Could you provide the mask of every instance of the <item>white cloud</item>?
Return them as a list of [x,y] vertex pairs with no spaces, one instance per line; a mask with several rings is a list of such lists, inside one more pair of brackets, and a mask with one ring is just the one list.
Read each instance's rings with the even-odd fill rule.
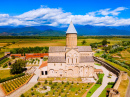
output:
[[[130,25],[130,19],[120,19],[117,17],[121,11],[122,11],[128,8],[123,7],[119,7],[113,10],[110,9],[110,8],[98,10],[98,11],[86,13],[86,15],[71,15],[73,14],[69,12],[65,12],[60,8],[50,8],[43,6],[40,7],[42,8],[32,10],[24,13],[20,15],[14,16],[9,16],[9,14],[0,14],[0,26],[7,25],[15,25],[13,26],[24,25],[30,26],[37,25],[44,25],[55,26],[59,26],[63,27],[70,23],[71,19],[72,20],[74,24],[85,25],[89,24],[90,25],[108,26],[117,26],[126,25]],[[101,15],[103,16],[98,16]]]
[[120,14],[120,11],[122,11],[128,8],[125,7],[119,7],[113,10],[110,10],[110,8],[105,9],[101,9],[101,10],[95,12],[95,13],[103,15],[116,15]]

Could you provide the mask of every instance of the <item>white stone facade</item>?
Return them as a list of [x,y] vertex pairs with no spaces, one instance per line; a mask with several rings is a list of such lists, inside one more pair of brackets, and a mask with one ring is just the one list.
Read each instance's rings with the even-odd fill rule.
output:
[[[48,73],[46,77],[75,77],[73,78],[80,77],[93,77],[94,75],[94,60],[92,56],[93,56],[93,54],[92,50],[90,46],[77,46],[77,36],[77,32],[73,33],[70,33],[71,32],[71,28],[68,29],[70,30],[68,34],[67,32],[66,46],[49,47],[49,53],[48,62],[46,68]],[[69,26],[72,27],[74,26]],[[67,41],[70,40],[72,41]],[[70,25],[72,25],[71,23]],[[75,40],[76,42],[74,42]]]

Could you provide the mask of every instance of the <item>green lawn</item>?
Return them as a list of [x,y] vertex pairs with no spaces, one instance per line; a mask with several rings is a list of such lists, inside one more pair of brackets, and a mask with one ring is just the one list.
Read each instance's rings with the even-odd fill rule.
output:
[[86,97],[91,97],[94,92],[102,85],[100,84],[95,84],[88,92]]
[[106,93],[107,93],[106,89],[108,88],[112,88],[112,85],[107,85],[100,95],[98,96],[101,97],[106,97]]
[[93,63],[96,65],[101,66],[101,64],[97,63]]
[[1,79],[4,78],[12,76],[15,76],[10,74],[10,70],[9,69],[7,70],[0,70],[0,77]]
[[[53,92],[55,96],[54,97],[58,97],[60,93],[61,97],[65,97],[66,94],[67,96],[68,97],[76,97],[74,96],[79,97],[81,97],[86,91],[86,89],[90,88],[90,87],[93,83],[90,84],[86,83],[78,83],[80,84],[74,83],[75,84],[70,83],[68,84],[65,82],[64,84],[60,83],[56,83],[58,84],[56,86],[55,83],[53,83],[50,85],[48,84],[50,83],[44,84],[46,83],[41,83],[40,85],[36,84],[37,85],[31,88],[31,89],[24,93],[25,97],[29,96],[27,97],[32,97],[32,93],[34,93],[33,97],[39,97],[37,96],[42,97],[44,96],[45,97],[53,97],[53,96]],[[44,90],[42,87],[44,86],[48,86],[52,87],[53,86],[55,87],[51,89],[52,90],[48,92],[48,96],[46,96],[46,93],[42,93],[40,92]],[[74,94],[77,93],[77,95]],[[40,91],[38,91],[39,89]]]
[[104,52],[105,51],[100,51],[99,53],[95,53],[94,56],[96,57],[100,57]]

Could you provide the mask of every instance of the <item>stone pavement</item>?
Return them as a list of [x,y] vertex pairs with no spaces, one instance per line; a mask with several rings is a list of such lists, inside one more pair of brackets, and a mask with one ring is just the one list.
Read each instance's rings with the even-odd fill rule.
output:
[[0,97],[5,97],[5,96],[1,88],[0,89]]
[[101,66],[95,65],[95,68],[98,69],[102,69],[104,73],[103,81],[101,86],[95,91],[91,97],[98,97],[107,85],[109,81],[110,82],[115,82],[117,78],[114,74],[113,74],[111,78],[108,78],[109,72],[105,67]]

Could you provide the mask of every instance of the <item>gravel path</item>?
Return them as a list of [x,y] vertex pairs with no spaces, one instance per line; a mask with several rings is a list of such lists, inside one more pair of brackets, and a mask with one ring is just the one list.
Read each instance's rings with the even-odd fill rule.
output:
[[101,66],[99,66],[95,65],[95,68],[98,69],[102,69],[104,73],[103,81],[101,86],[95,91],[91,97],[98,97],[107,85],[109,81],[110,82],[115,82],[115,81],[117,77],[113,74],[111,78],[108,78],[109,72],[105,67]]
[[128,75],[129,83],[127,90],[125,97],[130,97],[130,77]]
[[5,96],[1,88],[0,89],[0,97],[5,97]]

